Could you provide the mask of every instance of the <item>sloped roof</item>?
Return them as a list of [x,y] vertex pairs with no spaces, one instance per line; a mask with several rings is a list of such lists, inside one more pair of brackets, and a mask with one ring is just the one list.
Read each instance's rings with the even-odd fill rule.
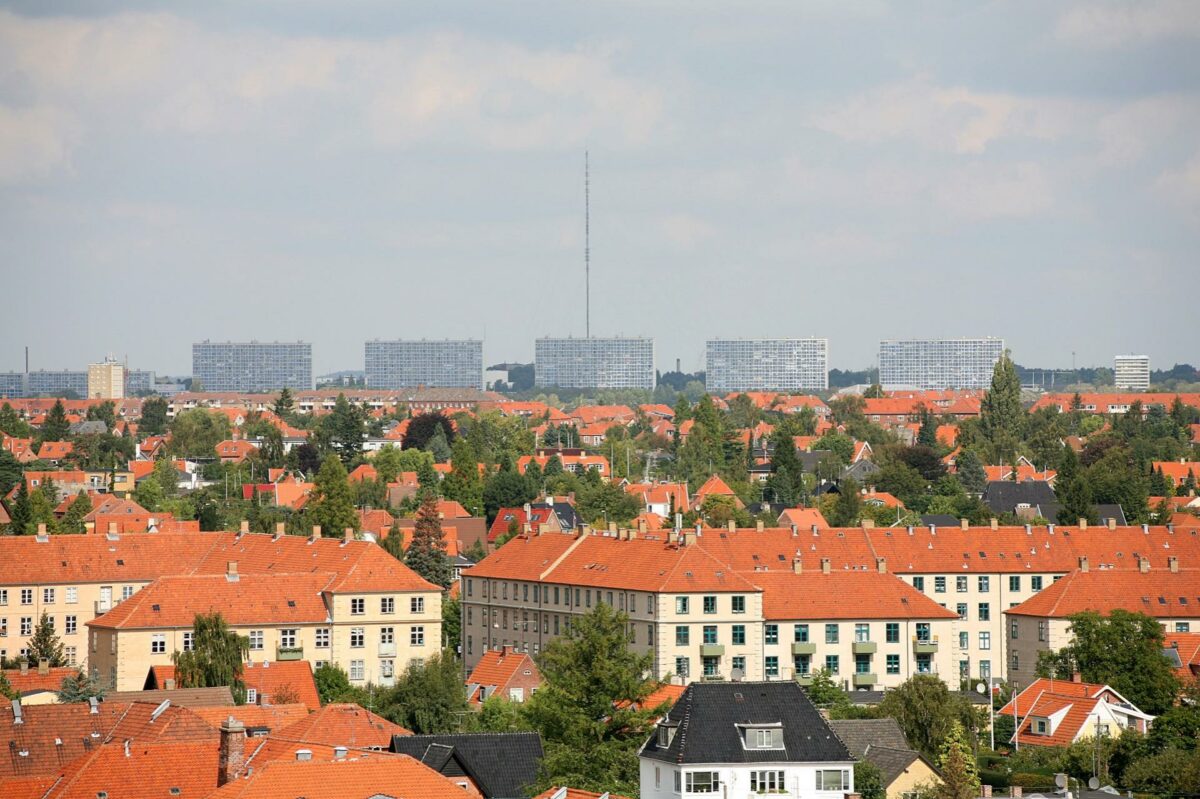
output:
[[[508,646],[498,650],[488,650],[476,665],[466,681],[468,685],[487,686],[502,690],[520,673],[527,671],[537,676],[540,683],[540,675],[536,665],[528,654],[513,651]],[[482,700],[478,689],[467,697],[469,702]]]
[[307,717],[310,711],[302,704],[265,705],[248,704],[235,706],[197,707],[190,709],[213,728],[219,730],[222,724],[230,717],[237,719],[248,729],[265,728],[274,732],[285,728]]
[[1070,572],[1025,601],[1005,612],[1014,615],[1063,618],[1085,611],[1095,611],[1105,615],[1117,608],[1158,618],[1194,618],[1200,615],[1200,569],[1181,569],[1176,572],[1156,568],[1144,573],[1136,569],[1105,569]]
[[830,720],[829,724],[855,758],[861,758],[869,747],[887,747],[895,749],[910,749],[909,744],[896,720],[892,718],[881,718],[877,719],[856,719]]
[[389,797],[408,799],[461,799],[466,793],[458,785],[412,758],[388,756],[384,753],[357,753],[343,760],[329,761],[314,760],[303,762],[282,760],[266,763],[247,777],[232,781],[211,795],[211,799],[330,799]]
[[299,703],[312,711],[320,710],[320,701],[315,682],[312,666],[305,659],[294,661],[266,661],[261,663],[249,662],[242,667],[241,677],[246,687],[256,689],[260,702],[274,702],[276,695],[281,689],[290,687],[295,693]]
[[[873,571],[835,572],[824,574],[817,570],[799,574],[783,572],[749,574],[745,576],[764,591],[763,602],[764,617],[769,620],[816,619],[955,619],[957,614],[943,607],[895,575]],[[854,597],[854,602],[847,602],[846,597]]]
[[98,747],[66,768],[63,775],[47,793],[44,799],[94,799],[101,796],[125,799],[157,799],[170,796],[191,797],[206,797],[217,787],[219,750],[215,740],[205,745],[190,743],[131,743],[127,751],[123,742],[117,741]]
[[409,736],[411,732],[355,704],[335,703],[324,706],[303,719],[276,732],[274,736],[282,740],[298,741],[335,746],[362,747],[387,747],[395,736]]
[[540,736],[535,732],[513,732],[509,733],[472,733],[410,736],[392,738],[392,751],[409,755],[423,761],[437,762],[441,767],[452,757],[479,788],[485,799],[522,799],[529,795],[528,787],[535,783],[543,751]]

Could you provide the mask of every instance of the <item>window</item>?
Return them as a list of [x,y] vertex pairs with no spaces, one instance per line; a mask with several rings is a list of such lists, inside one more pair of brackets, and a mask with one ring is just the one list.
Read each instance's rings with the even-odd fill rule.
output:
[[946,576],[936,576],[934,579],[934,587],[935,593],[946,593]]
[[251,630],[249,633],[249,650],[262,650],[264,647],[264,632],[261,630]]
[[964,650],[969,649],[969,633],[965,631],[961,631],[959,634],[959,649]]
[[246,688],[246,700],[247,704],[257,704],[258,694],[257,689],[253,688]]
[[863,623],[857,623],[855,626],[855,642],[870,642],[870,628],[869,624]]
[[55,588],[43,588],[43,604],[53,604],[55,601]]
[[850,774],[849,770],[843,769],[822,769],[816,771],[816,790],[821,791],[850,791]]
[[351,615],[363,615],[365,612],[365,599],[360,597],[356,598],[351,598]]
[[960,680],[965,680],[970,678],[970,663],[969,659],[958,660],[959,668],[959,676]]
[[365,644],[365,630],[361,627],[357,627],[355,628],[351,628],[350,635],[350,648],[362,648]]
[[990,632],[979,632],[979,648],[982,650],[990,650],[990,646],[991,642],[990,637]]
[[1010,623],[1010,638],[1015,640],[1018,639],[1019,626],[1017,619],[1013,619]]
[[681,793],[681,778],[682,776],[680,771],[677,770],[673,772],[674,778],[674,793]]
[[835,623],[836,624],[825,624],[825,643],[839,643],[839,625]]
[[765,672],[767,677],[779,677],[779,660],[778,656],[766,656],[764,661],[765,665]]
[[745,625],[739,625],[732,625],[732,645],[744,645],[746,637],[745,634]]
[[859,654],[854,656],[855,658],[855,674],[866,674],[870,673],[871,663],[871,656],[867,654]]
[[979,621],[990,621],[990,603],[978,603],[978,607],[977,609]]
[[1035,734],[1044,735],[1047,733],[1048,725],[1047,720],[1039,718],[1033,720],[1032,726],[1032,730]]
[[898,654],[888,654],[886,657],[886,673],[890,675],[898,675],[900,672],[900,658]]
[[7,618],[0,618],[0,637],[6,637],[8,633],[8,627]]
[[1011,670],[1015,672],[1015,671],[1019,671],[1019,658],[1018,654],[1014,652],[1011,656]]
[[675,627],[675,635],[676,645],[685,646],[690,643],[690,628],[685,625],[681,625]]
[[413,614],[421,614],[425,612],[425,597],[410,597],[410,612]]
[[194,644],[194,633],[191,631],[184,632],[182,637],[183,641],[183,651],[192,651]]
[[8,593],[7,589],[0,589],[0,605],[7,606],[8,604]]
[[765,643],[770,645],[779,643],[779,630],[777,624],[765,624],[764,631]]
[[352,660],[350,664],[350,672],[349,679],[355,681],[362,681],[365,677],[364,660]]
[[135,591],[133,586],[127,585],[122,587],[122,600],[129,599],[133,595]]
[[73,615],[67,615],[65,618],[65,634],[75,634],[77,631],[77,616]]
[[23,588],[21,591],[21,605],[33,605],[33,588]]
[[715,656],[704,656],[702,659],[702,669],[704,677],[714,677],[719,676],[719,662],[720,658]]
[[719,772],[703,772],[687,772],[685,776],[686,793],[718,793],[720,789]]
[[1043,587],[1043,577],[1039,575],[1040,576],[1031,576],[1031,590],[1035,592],[1041,591]]
[[380,613],[386,615],[394,614],[395,605],[395,601],[394,597],[381,597],[380,602]]
[[297,647],[297,637],[298,633],[297,629],[281,629],[280,634],[280,646],[285,649],[293,649]]
[[156,633],[151,635],[151,654],[160,654],[165,653],[166,647],[166,636],[162,633]]
[[703,613],[708,614],[715,614],[717,611],[717,596],[709,595],[704,596],[702,601]]
[[961,620],[967,620],[968,616],[968,603],[957,603],[956,610],[958,615]]
[[425,633],[424,626],[415,626],[410,629],[410,646],[424,646],[425,640]]
[[1009,578],[1009,592],[1019,592],[1021,589],[1021,579],[1020,575],[1011,575]]
[[805,624],[796,624],[794,627],[794,642],[799,643],[805,643],[809,642],[809,625]]
[[690,676],[690,660],[686,657],[675,657],[675,672],[678,677],[686,679]]
[[[684,596],[685,597],[676,597],[675,602],[675,609],[677,614],[681,615],[685,615],[689,612],[688,607],[688,597]],[[578,595],[578,588],[577,593]]]
[[713,625],[707,625],[703,627],[703,644],[718,644],[718,639],[717,626]]
[[743,675],[745,672],[745,656],[733,656],[731,661],[732,669],[740,669]]
[[382,627],[380,630],[380,644],[390,644],[394,643],[394,627]]
[[68,646],[64,649],[67,666],[73,666],[77,665],[77,648],[74,646]]
[[964,575],[960,575],[956,577],[956,591],[960,593],[965,593],[968,589],[968,578]]
[[986,682],[990,682],[991,676],[990,660],[985,659],[980,661],[980,678]]
[[839,673],[839,655],[827,655],[825,661],[825,667],[831,674],[835,675]]
[[890,622],[885,624],[885,639],[887,643],[899,643],[899,623],[894,622]]
[[923,592],[925,587],[925,580],[923,576],[913,576],[913,587],[917,590]]
[[806,675],[810,674],[811,668],[811,655],[796,655],[793,659],[793,666],[794,670],[797,675]]
[[20,622],[20,634],[23,636],[28,636],[32,634],[33,621],[33,617],[21,617]]
[[1190,632],[1190,622],[1176,622],[1175,627],[1175,632],[1180,633],[1185,633]]
[[[755,793],[781,793],[785,791],[784,774],[783,770],[771,770],[767,771],[751,771],[751,791]],[[758,730],[759,733],[774,731]]]
[[982,575],[977,577],[977,590],[981,593],[988,593],[990,586],[990,577],[986,575]]
[[741,614],[746,612],[745,607],[745,596],[732,596],[732,612],[736,614]]
[[318,628],[315,633],[315,646],[318,648],[329,648],[330,644],[330,632],[329,628]]
[[394,677],[394,659],[380,659],[380,673],[383,678],[390,678]]

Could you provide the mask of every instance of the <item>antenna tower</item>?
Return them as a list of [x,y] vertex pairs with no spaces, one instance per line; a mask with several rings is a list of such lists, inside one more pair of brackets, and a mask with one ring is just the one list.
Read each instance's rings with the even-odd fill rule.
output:
[[590,186],[589,153],[585,149],[585,285],[585,337],[590,339]]

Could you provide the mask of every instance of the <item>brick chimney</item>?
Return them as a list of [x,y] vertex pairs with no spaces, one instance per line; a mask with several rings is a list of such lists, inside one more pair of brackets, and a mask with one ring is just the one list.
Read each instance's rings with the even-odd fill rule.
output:
[[998,530],[998,520],[995,516],[989,519],[990,529],[994,530]]
[[1077,684],[1082,682],[1081,677],[1081,673],[1077,671],[1072,673],[1071,682]]
[[886,558],[881,557],[876,558],[877,571],[882,574],[887,573],[887,569]]
[[218,775],[218,785],[224,785],[237,777],[245,762],[244,750],[246,738],[244,724],[231,716],[221,724],[220,733]]
[[1010,790],[1011,796],[1015,799],[1022,799],[1023,791],[1021,786],[1011,786]]
[[314,541],[321,538],[321,525],[313,525],[310,538]]
[[1085,573],[1089,572],[1089,560],[1087,556],[1080,556],[1078,559],[1078,565],[1079,571]]
[[1116,530],[1116,519],[1113,517],[1109,517],[1107,520],[1107,526],[1109,530]]
[[756,532],[763,532],[765,528],[764,521],[760,519],[756,521]]
[[38,662],[37,671],[38,675],[47,676],[50,672],[50,661],[46,658],[40,658]]
[[802,574],[802,558],[798,552],[792,559],[792,565],[794,573],[798,574]]
[[245,535],[249,533],[249,524],[248,520],[243,519],[240,523],[239,528],[239,532],[241,535]]

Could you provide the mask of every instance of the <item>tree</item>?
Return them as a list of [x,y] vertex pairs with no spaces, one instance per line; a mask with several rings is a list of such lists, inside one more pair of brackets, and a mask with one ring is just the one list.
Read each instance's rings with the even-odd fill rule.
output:
[[854,764],[854,776],[853,783],[856,793],[863,799],[886,799],[886,787],[883,782],[883,775],[879,767],[865,759]]
[[162,435],[167,431],[169,406],[167,400],[161,397],[150,397],[143,402],[139,424],[139,432],[149,435]]
[[920,674],[912,677],[885,695],[879,706],[879,714],[896,720],[911,746],[931,760],[935,760],[943,750],[955,726],[977,730],[976,711],[962,698],[952,694],[944,681],[936,675]]
[[365,415],[361,408],[350,403],[343,394],[339,393],[332,412],[323,421],[323,428],[327,434],[332,448],[345,464],[349,464],[362,450],[365,431]]
[[453,571],[446,554],[447,550],[438,510],[437,497],[427,491],[422,497],[418,511],[411,541],[404,557],[407,566],[430,582],[443,588],[447,588],[452,580]]
[[115,403],[111,400],[107,400],[98,404],[89,406],[86,412],[86,420],[91,421],[102,421],[105,425],[106,431],[112,432],[116,425]]
[[191,650],[183,652],[176,651],[170,656],[175,665],[177,685],[181,688],[229,686],[238,704],[245,703],[245,686],[241,679],[241,666],[249,652],[249,639],[230,629],[219,611],[211,614],[196,614],[193,625],[193,645]]
[[30,505],[30,495],[28,489],[28,482],[22,478],[19,483],[16,495],[9,507],[10,522],[9,527],[9,532],[14,535],[28,535],[29,524],[32,517]]
[[41,485],[29,495],[29,518],[26,528],[26,534],[36,533],[39,525],[45,525],[48,531],[53,532],[57,530],[57,520],[54,514],[58,502],[57,489],[51,479],[46,478]]
[[449,419],[439,411],[434,411],[420,414],[411,418],[405,431],[402,445],[404,449],[416,449],[425,450],[438,429],[440,429],[447,445],[453,442],[455,435],[453,426]]
[[967,743],[965,732],[961,723],[954,720],[941,749],[941,754],[938,762],[942,781],[936,792],[937,799],[975,799],[980,794],[980,782],[975,758],[970,747]]
[[383,549],[396,559],[402,562],[404,561],[404,539],[403,530],[399,524],[398,516],[394,521],[387,534],[380,543]]
[[70,427],[62,400],[58,398],[47,414],[46,418],[41,427],[39,437],[41,441],[64,441],[68,435]]
[[772,451],[771,461],[773,472],[767,484],[774,492],[776,501],[791,507],[797,505],[804,497],[806,492],[803,475],[803,468],[798,457],[793,437],[786,431],[781,433],[778,428],[771,437]]
[[487,480],[483,488],[483,507],[489,523],[494,520],[500,508],[507,507],[519,507],[535,498],[536,491],[529,481],[514,468],[500,470]]
[[231,434],[231,427],[227,416],[201,408],[196,408],[177,413],[170,426],[171,438],[167,445],[168,453],[175,456],[210,458],[215,457],[215,448],[218,443],[229,438]]
[[1068,679],[1077,671],[1085,682],[1109,685],[1144,712],[1158,715],[1171,708],[1179,691],[1179,683],[1162,651],[1164,646],[1162,625],[1153,617],[1116,608],[1106,617],[1090,610],[1070,617],[1073,640],[1057,652],[1044,652],[1039,655],[1038,674]]
[[461,606],[459,598],[451,597],[448,593],[443,595],[442,606],[442,646],[457,652],[460,648],[461,634]]
[[936,449],[939,445],[937,437],[938,421],[935,415],[922,405],[919,411],[920,425],[916,441],[917,445],[932,449]]
[[1098,523],[1098,515],[1093,503],[1091,487],[1079,466],[1074,450],[1069,446],[1063,448],[1057,479],[1057,496],[1061,505],[1056,518],[1059,524],[1068,525],[1077,524],[1079,519],[1086,519],[1091,523]]
[[21,481],[23,472],[21,465],[14,455],[7,450],[0,450],[0,496],[7,495],[17,483]]
[[862,507],[862,502],[858,483],[851,478],[845,478],[839,487],[839,492],[833,507],[829,521],[832,527],[845,527],[857,524],[860,518]]
[[354,506],[353,493],[349,484],[347,472],[340,458],[329,457],[324,460],[316,477],[314,487],[306,509],[306,518],[312,525],[319,525],[327,535],[339,535],[347,528],[357,531],[359,518]]
[[643,707],[645,699],[657,685],[645,676],[653,666],[653,653],[638,654],[629,648],[628,616],[603,603],[590,612],[574,620],[566,634],[549,642],[538,664],[545,682],[526,704],[526,716],[532,728],[540,731],[546,746],[536,788],[537,792],[554,785],[569,785],[587,790],[637,795],[639,776],[637,751],[662,707]]
[[335,663],[326,663],[314,671],[314,679],[321,704],[340,703],[347,702],[357,704],[365,704],[366,699],[361,689],[356,688],[350,684],[348,676],[344,669]]
[[973,450],[968,449],[962,451],[959,455],[956,462],[956,472],[963,487],[969,492],[976,495],[982,494],[986,487],[987,480],[986,471],[981,460]]
[[442,493],[446,498],[456,500],[472,515],[479,515],[483,510],[483,483],[474,451],[469,442],[461,438],[454,442],[451,463],[451,470],[442,483]]
[[1021,405],[1020,382],[1013,362],[1005,352],[994,368],[990,391],[986,393],[981,403],[980,432],[989,445],[989,454],[993,462],[1013,463],[1017,447],[1024,429],[1025,413]]
[[19,413],[6,401],[0,407],[0,431],[10,436],[20,438],[26,438],[31,436],[31,428],[21,417]]
[[92,678],[81,668],[76,674],[65,676],[61,682],[57,695],[59,703],[77,703],[86,702],[93,698],[102,699],[105,691],[98,678]]
[[433,456],[433,460],[437,463],[444,463],[450,460],[452,456],[452,450],[443,428],[440,427],[435,429],[424,449]]
[[64,666],[66,662],[63,644],[55,632],[53,622],[44,610],[27,646],[29,661],[35,664],[40,663],[44,659],[48,661],[51,667],[59,667]]
[[81,534],[85,532],[84,518],[92,511],[92,504],[87,492],[79,492],[71,502],[59,525],[60,532],[71,534]]
[[811,673],[811,683],[804,689],[809,699],[819,708],[829,710],[832,715],[850,705],[849,697],[833,678],[831,672],[827,669],[823,668]]
[[284,387],[281,391],[274,404],[273,411],[277,417],[286,422],[290,419],[291,415],[294,411],[294,395],[289,387]]
[[461,665],[451,650],[445,650],[422,664],[412,662],[385,698],[383,715],[390,720],[419,734],[430,734],[456,731],[468,710]]
[[4,672],[0,669],[0,696],[7,700],[11,700],[19,698],[19,694],[12,686]]

